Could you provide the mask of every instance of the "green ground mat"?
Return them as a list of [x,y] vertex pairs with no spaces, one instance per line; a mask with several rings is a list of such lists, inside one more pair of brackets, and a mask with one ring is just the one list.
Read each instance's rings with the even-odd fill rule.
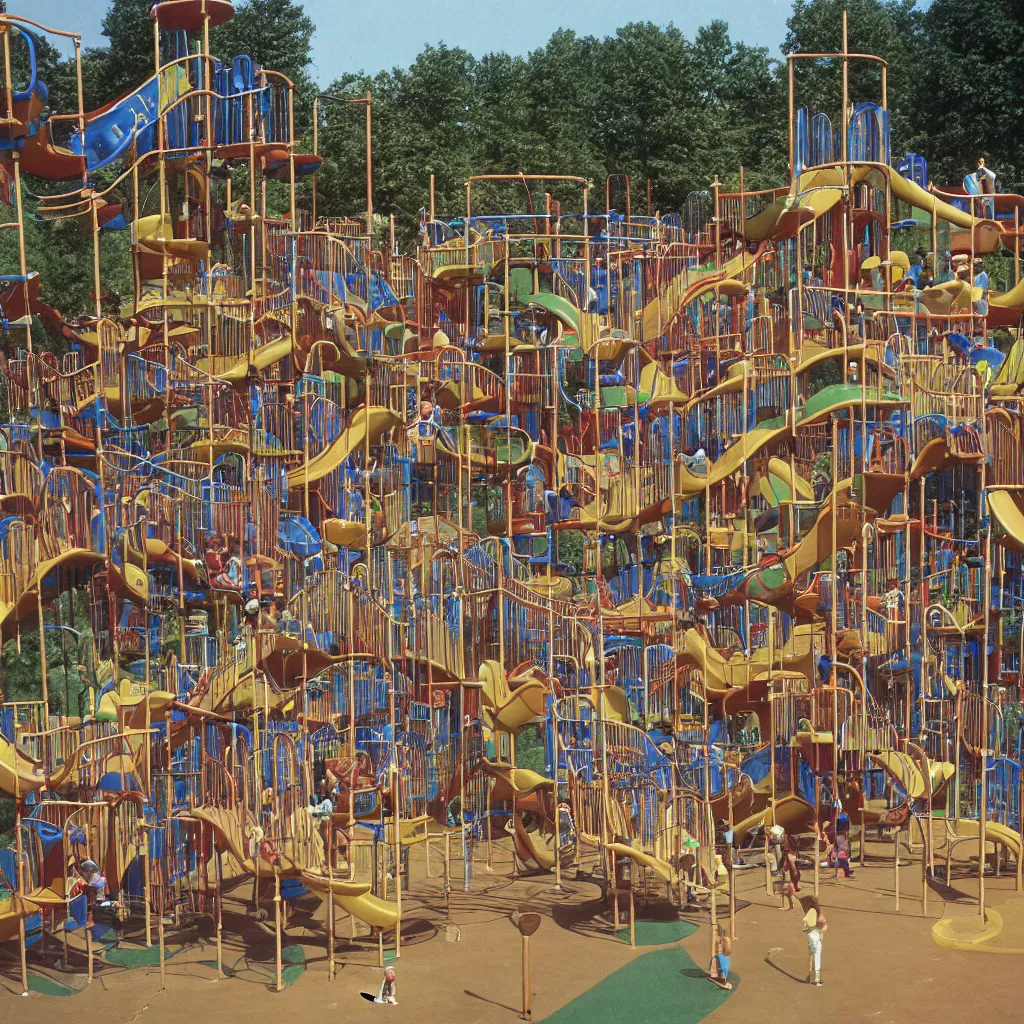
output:
[[[635,925],[635,941],[637,946],[654,946],[670,944],[685,938],[697,931],[697,925],[689,921],[683,920],[659,921],[650,921],[636,920]],[[628,925],[617,930],[616,934],[626,942],[629,943],[629,930]]]
[[[638,1024],[696,1024],[724,1003],[732,993],[716,987],[683,949],[676,947],[642,954],[545,1019],[543,1024],[621,1024],[625,1020]],[[729,979],[737,989],[741,978],[730,972]]]
[[28,986],[30,991],[49,996],[65,997],[77,995],[87,987],[86,975],[69,977],[69,984],[65,984],[47,975],[38,973],[34,971],[30,971],[28,979]]
[[306,969],[305,954],[302,945],[290,945],[283,948],[282,953],[283,968],[282,977],[285,988],[295,983]]
[[[253,960],[244,955],[233,965],[224,962],[223,971],[225,977],[263,984],[273,988],[275,982],[275,971],[273,962],[268,962]],[[306,969],[305,951],[301,945],[293,944],[282,948],[282,980],[284,988],[288,988],[298,980]],[[216,960],[201,960],[200,965],[216,969]]]
[[[108,964],[129,969],[154,966],[158,966],[160,961],[160,948],[155,943],[152,947],[138,946],[121,946],[113,947],[105,951],[102,956],[103,961]],[[165,962],[171,960],[176,954],[181,952],[184,947],[165,947]]]

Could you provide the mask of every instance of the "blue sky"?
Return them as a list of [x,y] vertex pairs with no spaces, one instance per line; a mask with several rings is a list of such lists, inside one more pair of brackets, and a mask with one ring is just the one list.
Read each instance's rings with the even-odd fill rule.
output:
[[[776,51],[785,34],[785,23],[791,7],[790,0],[687,0],[590,0],[586,3],[557,0],[469,0],[468,4],[445,0],[304,0],[304,6],[318,27],[312,50],[318,80],[325,85],[344,71],[373,71],[410,63],[423,46],[443,41],[480,55],[498,49],[520,54],[542,45],[557,28],[570,28],[582,34],[606,35],[629,21],[672,22],[690,37],[700,25],[716,17],[728,21],[734,38]],[[82,33],[85,45],[103,45],[99,23],[108,6],[106,0],[8,0],[8,10],[53,27]]]

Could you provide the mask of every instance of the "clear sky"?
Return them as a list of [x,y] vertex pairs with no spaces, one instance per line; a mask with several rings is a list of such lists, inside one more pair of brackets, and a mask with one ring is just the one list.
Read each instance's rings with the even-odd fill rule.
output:
[[[607,35],[629,21],[652,21],[662,25],[672,22],[690,37],[701,24],[718,17],[728,22],[733,37],[751,44],[768,46],[775,53],[783,39],[791,0],[591,0],[587,3],[545,0],[389,0],[304,0],[304,7],[317,26],[312,50],[318,80],[324,85],[345,71],[374,71],[410,63],[424,45],[442,42],[469,50],[477,56],[499,49],[521,55],[543,44],[557,28],[570,28],[581,34]],[[86,45],[104,45],[99,24],[108,6],[106,0],[8,0],[9,12],[27,16],[50,27],[80,32]]]

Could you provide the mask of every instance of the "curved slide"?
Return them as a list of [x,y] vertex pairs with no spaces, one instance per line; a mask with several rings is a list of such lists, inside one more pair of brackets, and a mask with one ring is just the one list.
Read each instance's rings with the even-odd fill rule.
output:
[[767,445],[787,439],[792,429],[787,424],[782,426],[758,427],[743,434],[720,458],[709,464],[707,474],[695,473],[682,463],[678,464],[676,477],[678,489],[681,496],[690,497],[703,493],[707,487],[712,487],[729,477],[739,469],[744,461],[750,458]]
[[801,797],[788,793],[777,800],[773,811],[770,806],[753,814],[735,825],[733,830],[736,842],[741,843],[755,827],[773,824],[781,825],[789,834],[798,834],[809,831],[815,820],[814,807]]
[[[868,759],[884,770],[904,791],[912,799],[919,799],[927,796],[929,788],[919,765],[906,753],[893,750],[868,755]],[[945,785],[955,772],[955,767],[950,763],[929,760],[930,788],[933,795]]]
[[554,784],[552,780],[530,769],[520,768],[507,764],[492,762],[484,758],[480,764],[481,770],[495,781],[490,794],[492,801],[503,801],[520,800],[533,795],[539,791],[552,791]]
[[41,765],[23,752],[17,750],[14,744],[5,737],[0,734],[0,791],[13,798],[17,795],[21,798],[43,787],[47,782]]
[[[527,816],[517,813],[513,819],[513,836],[517,855],[524,861],[531,861],[545,871],[554,871],[556,847],[554,823],[545,815],[531,813],[527,821]],[[562,850],[561,863],[563,867],[572,862],[575,857],[575,847]],[[563,832],[560,837],[564,840],[567,834]]]
[[320,453],[307,463],[289,471],[288,484],[290,489],[297,489],[318,482],[339,466],[353,452],[369,440],[370,445],[376,445],[385,433],[400,424],[399,418],[389,409],[379,406],[364,407],[355,412],[349,426]]
[[301,876],[304,883],[311,889],[325,896],[330,892],[336,905],[353,917],[374,928],[389,930],[397,927],[400,919],[397,903],[381,899],[370,892],[371,886],[369,882],[352,881],[340,879],[330,879],[321,872],[303,871]]
[[[1004,846],[1018,861],[1022,856],[1021,836],[1017,832],[1005,825],[996,822],[988,821],[985,826],[986,836],[986,843],[998,844]],[[979,821],[975,819],[961,819],[952,819],[948,824],[959,839],[977,838],[979,834]]]
[[695,269],[692,278],[689,269],[683,269],[663,287],[658,295],[646,304],[643,311],[643,338],[648,339],[656,338],[675,313],[703,294],[715,288],[720,288],[722,294],[746,294],[747,285],[736,279],[756,263],[766,249],[763,241],[754,253],[744,251],[722,265],[720,269]]
[[518,732],[524,725],[545,714],[545,700],[549,691],[546,683],[536,678],[525,678],[514,689],[509,686],[503,666],[492,660],[486,660],[481,667],[482,693],[484,704],[489,710],[492,727],[510,733]]
[[999,524],[1003,531],[1000,541],[1004,546],[1018,552],[1024,552],[1024,498],[1016,492],[1004,490],[991,490],[987,495],[989,511]]
[[164,111],[193,89],[187,67],[180,63],[164,69],[152,77],[136,90],[96,110],[85,114],[85,143],[83,152],[81,136],[76,132],[69,137],[69,148],[53,144],[47,122],[41,122],[36,133],[26,139],[21,155],[22,170],[43,180],[60,181],[81,178],[83,170],[94,171],[107,166],[129,151],[134,143],[139,157],[150,151],[151,146],[139,141],[148,130],[152,137],[153,126]]

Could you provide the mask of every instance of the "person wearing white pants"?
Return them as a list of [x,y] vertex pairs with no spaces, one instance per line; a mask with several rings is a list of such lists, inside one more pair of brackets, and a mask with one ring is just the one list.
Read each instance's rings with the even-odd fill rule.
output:
[[823,935],[827,928],[827,922],[817,898],[813,896],[801,897],[800,902],[805,911],[805,915],[803,919],[803,929],[807,936],[809,955],[809,964],[808,983],[821,987],[821,959],[823,940]]

